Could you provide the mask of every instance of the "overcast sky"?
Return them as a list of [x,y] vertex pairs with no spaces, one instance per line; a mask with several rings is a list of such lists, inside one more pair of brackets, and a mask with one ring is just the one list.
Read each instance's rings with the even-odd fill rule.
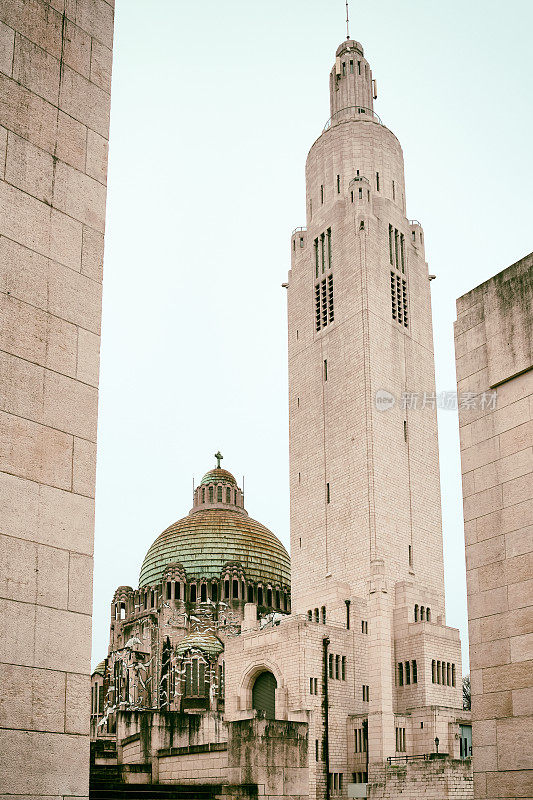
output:
[[[192,482],[214,465],[213,454],[220,448],[224,465],[240,480],[246,474],[246,509],[289,546],[286,296],[281,286],[289,267],[289,239],[292,229],[305,223],[304,165],[307,152],[329,116],[328,78],[337,45],[345,38],[344,0],[204,0],[116,0],[116,10],[102,335],[96,512],[93,666],[107,654],[110,600],[117,585],[137,585],[140,566],[150,544],[166,526],[187,514],[192,504]],[[533,79],[531,44],[533,5],[529,0],[423,0],[352,2],[351,36],[362,43],[380,89],[375,111],[400,140],[405,155],[407,216],[422,222],[432,283],[437,390],[455,390],[453,331],[456,298],[531,251],[533,172],[531,150]],[[466,600],[457,413],[441,411],[439,425],[448,624],[460,627],[466,656]]]

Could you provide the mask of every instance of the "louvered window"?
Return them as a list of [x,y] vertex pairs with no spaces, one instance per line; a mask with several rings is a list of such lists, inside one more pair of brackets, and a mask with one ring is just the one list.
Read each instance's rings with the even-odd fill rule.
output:
[[406,280],[392,271],[390,273],[391,297],[391,302],[392,318],[405,327],[408,327],[409,320],[408,317],[407,290]]

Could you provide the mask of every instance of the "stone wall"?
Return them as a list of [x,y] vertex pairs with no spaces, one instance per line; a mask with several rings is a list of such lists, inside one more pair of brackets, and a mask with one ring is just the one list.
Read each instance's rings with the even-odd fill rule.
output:
[[458,299],[455,332],[458,392],[471,393],[472,403],[460,408],[459,414],[464,507],[473,729],[472,734],[475,796],[480,799],[532,797],[533,761],[531,744],[533,732],[532,688],[533,677],[531,613],[533,604],[532,563],[533,476],[532,437],[533,398],[532,337],[533,253]]
[[393,764],[373,765],[369,776],[368,797],[372,800],[397,800],[400,796],[410,800],[421,798],[427,800],[442,800],[447,797],[456,800],[473,800],[473,791],[472,770],[470,761],[461,761],[444,757],[428,761],[412,761],[405,764]]
[[224,787],[223,798],[242,798],[260,795],[271,800],[281,800],[289,797],[293,800],[308,800],[309,795],[307,761],[308,757],[308,725],[304,723],[259,719],[255,718],[228,723],[228,785]]
[[84,796],[88,794],[93,527],[101,300],[114,0],[1,0],[0,7],[0,267],[1,339],[0,443],[0,665],[2,692],[0,703],[0,792],[16,796]]

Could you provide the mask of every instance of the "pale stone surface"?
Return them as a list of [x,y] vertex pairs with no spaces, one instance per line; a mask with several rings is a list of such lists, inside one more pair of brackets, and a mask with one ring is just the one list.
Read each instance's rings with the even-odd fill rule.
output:
[[88,697],[90,640],[98,367],[110,75],[114,7],[102,0],[4,0],[0,5],[0,311],[2,322],[0,337],[0,517],[2,521],[0,553],[0,796],[63,798],[88,796]]
[[473,671],[472,689],[474,797],[487,799],[529,797],[533,778],[531,756],[533,673],[533,600],[532,561],[533,429],[532,414],[533,382],[531,330],[531,304],[533,255],[529,255],[458,300],[458,318],[455,328],[458,377],[465,390],[471,380],[473,390],[487,393],[497,391],[496,407],[481,408],[475,421],[461,409],[459,414],[464,495],[466,557],[471,667]]

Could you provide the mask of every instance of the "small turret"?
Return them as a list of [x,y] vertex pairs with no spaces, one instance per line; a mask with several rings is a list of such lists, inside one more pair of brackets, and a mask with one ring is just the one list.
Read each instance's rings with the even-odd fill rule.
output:
[[373,117],[373,101],[376,97],[375,84],[369,64],[365,58],[362,44],[349,38],[337,48],[335,62],[330,74],[330,102],[331,124],[335,124],[338,119],[366,114]]

